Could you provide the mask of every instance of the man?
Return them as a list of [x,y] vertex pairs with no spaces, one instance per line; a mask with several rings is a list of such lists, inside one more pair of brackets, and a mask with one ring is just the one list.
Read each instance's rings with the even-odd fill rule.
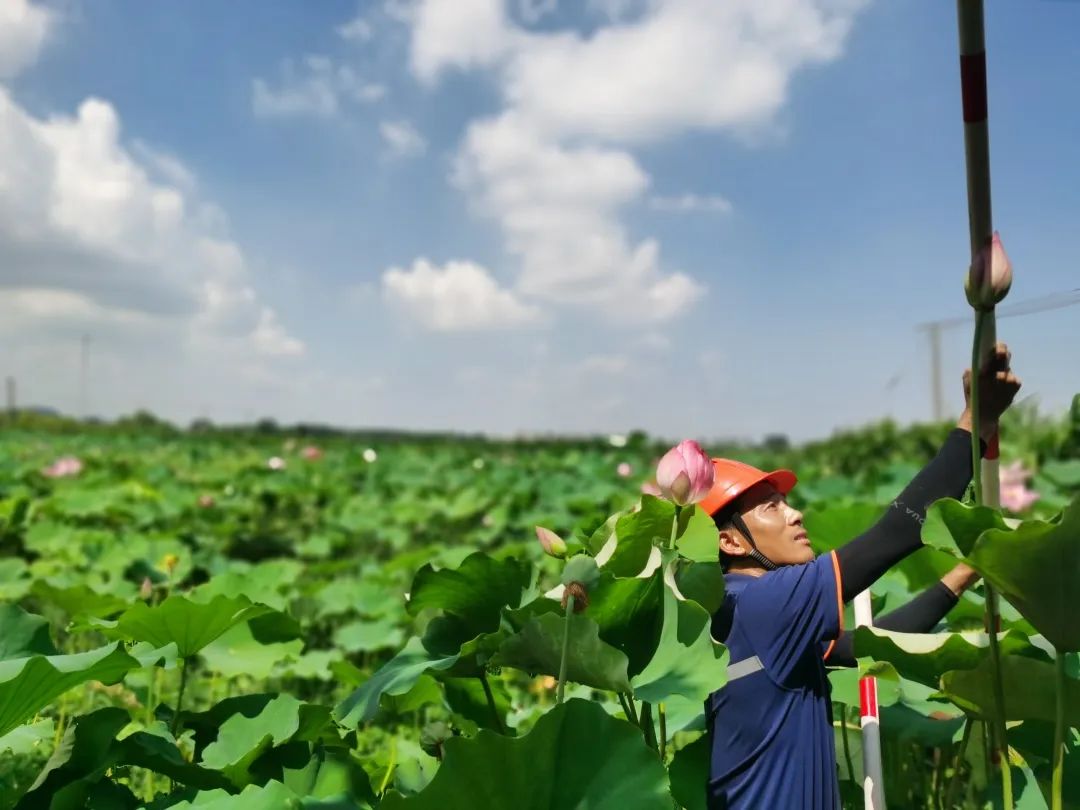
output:
[[[843,604],[873,583],[892,566],[921,547],[921,527],[928,505],[943,497],[961,498],[972,478],[970,391],[970,369],[963,378],[967,408],[934,459],[914,478],[871,529],[836,550],[815,559],[800,512],[787,504],[785,496],[796,484],[796,476],[786,469],[767,473],[728,459],[714,459],[715,484],[699,507],[712,516],[719,530],[719,552],[727,572],[725,602],[713,618],[713,638],[729,645],[728,683],[709,697],[705,706],[711,742],[711,766],[707,791],[709,810],[833,810],[840,807],[830,696],[824,663],[855,665],[850,636],[843,628]],[[961,564],[915,600],[875,622],[880,627],[909,632],[930,631],[975,579],[975,572]],[[982,451],[1021,386],[1009,366],[1010,356],[1005,344],[998,344],[979,379]]]

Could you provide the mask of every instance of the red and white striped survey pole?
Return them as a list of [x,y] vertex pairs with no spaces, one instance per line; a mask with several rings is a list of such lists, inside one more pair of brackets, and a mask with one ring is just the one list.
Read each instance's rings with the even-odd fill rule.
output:
[[[860,715],[864,778],[863,783],[865,810],[885,810],[876,678],[863,676],[860,680]],[[856,627],[873,625],[871,601],[869,590],[864,590],[855,597],[854,605]]]

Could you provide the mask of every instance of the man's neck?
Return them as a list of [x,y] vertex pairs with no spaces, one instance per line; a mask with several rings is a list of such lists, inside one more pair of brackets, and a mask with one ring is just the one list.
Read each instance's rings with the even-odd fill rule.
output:
[[736,562],[729,565],[728,573],[730,573],[760,577],[766,573],[766,569],[755,563],[751,562],[744,564]]

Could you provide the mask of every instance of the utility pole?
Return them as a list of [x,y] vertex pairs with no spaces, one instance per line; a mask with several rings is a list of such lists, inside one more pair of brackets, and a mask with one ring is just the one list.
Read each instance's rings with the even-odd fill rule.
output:
[[[942,343],[941,338],[944,331],[960,326],[971,326],[971,315],[964,317],[950,318],[919,324],[917,328],[927,333],[930,348],[931,406],[934,421],[943,421],[946,417],[946,407],[943,394]],[[1073,290],[1039,297],[996,309],[997,319],[1026,315],[1080,304],[1080,287]]]
[[87,393],[88,377],[89,350],[91,339],[89,334],[83,334],[81,340],[80,369],[79,392],[79,416],[84,419],[88,417]]
[[12,419],[15,417],[17,408],[16,391],[16,379],[12,376],[6,377],[6,402],[8,414]]

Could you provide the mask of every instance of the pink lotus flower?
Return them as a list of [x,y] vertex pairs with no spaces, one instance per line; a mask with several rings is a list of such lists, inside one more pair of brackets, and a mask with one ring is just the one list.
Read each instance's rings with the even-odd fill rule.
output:
[[700,502],[707,494],[714,483],[714,469],[710,459],[704,452],[698,443],[692,440],[684,440],[665,454],[658,463],[656,481],[664,496],[681,506]]
[[535,528],[538,539],[545,553],[556,558],[563,558],[567,551],[567,545],[564,540],[551,530],[537,525]]
[[990,244],[983,247],[970,267],[964,288],[969,302],[975,309],[990,310],[1007,295],[1012,283],[1012,268],[996,230]]
[[1028,508],[1041,497],[1039,493],[1026,487],[1026,483],[1033,471],[1025,469],[1021,461],[1018,460],[999,468],[1000,503],[1005,508],[1013,512],[1021,512]]
[[663,494],[659,486],[653,481],[647,481],[642,484],[640,489],[643,494],[651,495],[657,497],[662,497]]
[[274,456],[267,460],[267,467],[272,470],[276,471],[285,469],[286,465],[285,460],[280,457]]
[[60,478],[77,476],[82,470],[84,465],[79,458],[71,456],[66,456],[58,459],[51,465],[41,470],[42,475],[51,478]]
[[616,466],[616,471],[619,476],[624,478],[629,477],[632,473],[632,468],[630,464],[626,462],[621,462]]
[[301,455],[305,460],[314,461],[321,459],[325,453],[319,448],[312,445],[307,445],[301,451]]

